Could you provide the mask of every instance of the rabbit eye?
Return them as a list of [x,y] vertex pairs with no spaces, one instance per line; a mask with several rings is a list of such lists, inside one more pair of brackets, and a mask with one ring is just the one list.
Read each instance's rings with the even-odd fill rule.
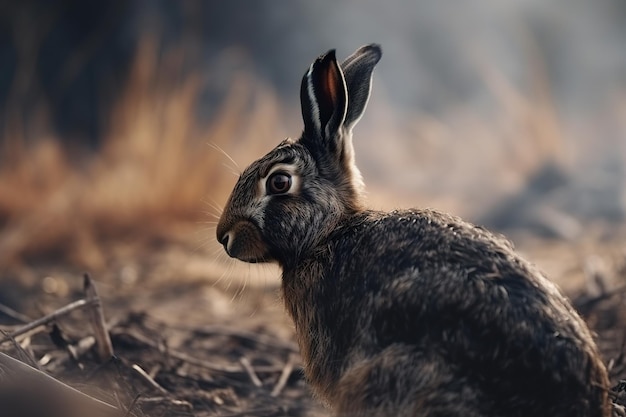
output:
[[282,172],[278,172],[271,175],[268,179],[266,185],[267,190],[268,194],[283,194],[289,191],[292,184],[292,180],[291,176]]

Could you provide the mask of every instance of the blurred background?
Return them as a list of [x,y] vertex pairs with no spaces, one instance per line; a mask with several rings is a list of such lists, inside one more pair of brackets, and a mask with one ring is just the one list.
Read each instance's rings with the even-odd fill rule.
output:
[[[301,127],[298,92],[301,76],[315,57],[333,47],[342,58],[364,43],[381,43],[385,54],[375,72],[373,92],[367,113],[355,130],[355,147],[373,207],[426,206],[447,210],[509,235],[571,240],[614,237],[623,230],[626,208],[626,3],[619,0],[469,0],[462,2],[445,0],[241,1],[29,1],[2,1],[0,7],[0,273],[41,265],[61,265],[97,271],[109,271],[120,257],[132,258],[176,242],[208,259],[216,256],[212,226],[236,179],[234,174],[287,136],[298,137]],[[119,266],[119,276],[132,281],[137,273]]]

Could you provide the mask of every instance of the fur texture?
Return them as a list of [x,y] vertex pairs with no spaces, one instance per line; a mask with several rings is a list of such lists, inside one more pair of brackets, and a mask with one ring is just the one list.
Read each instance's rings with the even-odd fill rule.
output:
[[366,45],[338,65],[333,50],[317,59],[304,75],[300,92],[305,129],[299,140],[287,140],[243,171],[218,224],[217,237],[231,256],[250,262],[275,261],[283,267],[282,290],[286,308],[294,322],[307,378],[317,395],[340,416],[584,417],[609,417],[607,373],[587,326],[555,286],[513,250],[508,241],[450,215],[428,210],[413,209],[388,213],[364,209],[361,176],[355,164],[351,130],[364,111],[370,92],[372,71],[382,55],[379,45]]

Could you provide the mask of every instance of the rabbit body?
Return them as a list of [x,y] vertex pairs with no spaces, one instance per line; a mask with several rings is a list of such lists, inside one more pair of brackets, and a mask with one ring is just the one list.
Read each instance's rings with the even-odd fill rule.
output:
[[363,113],[369,96],[372,72],[381,56],[380,46],[366,45],[338,65],[333,51],[319,57],[304,75],[300,92],[305,131],[298,140],[287,139],[243,171],[217,225],[217,237],[230,256],[249,262],[275,261],[283,268],[282,293],[286,309],[293,319],[307,378],[318,397],[327,403],[337,416],[466,417],[609,417],[608,376],[587,326],[553,284],[514,251],[508,241],[453,216],[429,210],[414,209],[387,213],[367,210],[362,198],[363,184],[354,160],[351,130]]
[[586,325],[554,286],[529,264],[514,253],[507,241],[449,215],[427,210],[409,210],[390,213],[364,212],[348,219],[330,235],[327,241],[295,266],[283,271],[283,291],[285,304],[294,321],[307,376],[319,396],[335,407],[339,415],[412,416],[606,416],[606,374]]

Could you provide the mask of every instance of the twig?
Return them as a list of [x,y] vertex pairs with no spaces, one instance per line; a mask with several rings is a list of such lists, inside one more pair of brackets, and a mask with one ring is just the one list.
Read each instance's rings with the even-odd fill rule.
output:
[[173,350],[168,350],[168,354],[172,357],[181,360],[190,364],[214,371],[226,373],[239,373],[242,371],[242,367],[236,366],[224,366],[216,365],[207,361],[196,358],[188,355],[182,352],[177,351]]
[[144,370],[137,364],[133,364],[132,369],[136,371],[138,375],[142,377],[144,380],[148,382],[148,384],[160,392],[161,394],[168,395],[169,393],[166,389],[159,384]]
[[[241,373],[246,371],[242,366],[225,366],[217,365],[211,362],[194,357],[182,352],[169,348],[164,349],[162,344],[147,337],[133,330],[126,330],[122,331],[113,329],[112,334],[124,335],[133,338],[137,341],[155,349],[160,352],[162,352],[172,358],[180,360],[189,364],[213,371],[224,373]],[[282,371],[284,367],[269,366],[259,366],[255,368],[257,373],[270,373]]]
[[93,308],[89,312],[96,342],[98,357],[101,362],[105,362],[111,358],[114,354],[112,344],[107,329],[101,301],[96,288],[89,275],[90,274],[84,273],[84,290],[88,299],[94,300]]
[[15,340],[15,338],[0,329],[0,333],[11,340],[14,348],[20,356],[21,361],[38,370],[41,370],[37,362],[30,353]]
[[296,353],[299,351],[297,346],[294,342],[282,341],[268,335],[255,333],[250,331],[241,330],[219,325],[208,325],[197,328],[193,328],[185,326],[178,326],[181,328],[192,331],[197,334],[208,335],[220,335],[229,336],[251,341],[259,344],[278,349],[282,349]]
[[[226,373],[241,373],[244,369],[240,366],[224,366],[216,365],[207,361],[192,357],[182,352],[171,349],[168,349],[164,352],[171,357],[188,363],[197,366],[214,371]],[[133,331],[127,331],[122,333],[133,338],[140,342],[145,344],[159,351],[163,351],[161,344]]]
[[248,358],[244,356],[240,358],[240,362],[248,374],[253,384],[257,387],[262,387],[262,382],[258,377],[252,365],[248,359],[246,359]]
[[264,408],[261,408],[245,410],[240,412],[236,412],[228,414],[220,414],[220,417],[244,417],[249,416],[272,415],[285,415],[285,410],[281,407],[268,407]]
[[131,415],[132,411],[135,407],[139,400],[141,396],[141,394],[137,394],[132,401],[127,410],[124,416],[125,417],[133,416]]
[[191,410],[193,409],[193,405],[189,402],[184,400],[179,400],[168,397],[143,397],[138,400],[139,403],[144,403],[167,402],[173,405],[186,408],[186,409]]
[[80,299],[65,306],[49,314],[31,322],[13,331],[7,336],[0,340],[0,345],[12,339],[10,338],[16,338],[21,335],[40,326],[43,326],[76,310],[93,305],[98,300],[90,299]]
[[95,345],[96,341],[94,336],[88,336],[79,340],[77,343],[68,345],[67,348],[72,360],[78,362],[81,356],[82,356],[87,352]]
[[0,303],[0,312],[22,323],[27,323],[31,321],[32,321],[32,319],[26,315],[20,313],[5,305]]
[[293,370],[294,363],[294,359],[293,355],[289,355],[287,362],[280,376],[278,381],[272,391],[270,395],[273,397],[277,397],[284,388]]
[[8,373],[13,374],[12,382],[15,377],[21,377],[32,378],[32,381],[47,384],[49,389],[60,389],[63,393],[71,395],[78,400],[86,402],[93,406],[97,406],[104,410],[112,411],[117,410],[117,408],[105,402],[81,392],[63,383],[49,375],[30,366],[12,357],[0,352],[0,364],[3,368],[3,373]]

